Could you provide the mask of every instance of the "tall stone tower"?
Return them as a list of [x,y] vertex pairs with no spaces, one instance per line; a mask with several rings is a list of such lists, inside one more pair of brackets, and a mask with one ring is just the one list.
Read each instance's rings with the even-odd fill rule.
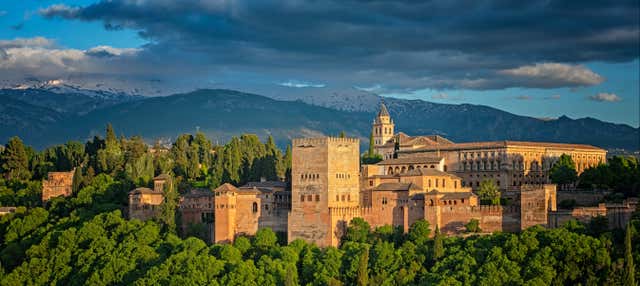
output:
[[232,242],[235,237],[237,227],[236,222],[236,205],[238,189],[230,184],[226,183],[214,190],[214,221],[213,240],[217,243]]
[[354,210],[359,208],[359,140],[354,138],[341,138],[326,137],[318,138],[294,139],[292,143],[292,206],[288,221],[288,240],[292,241],[299,238],[315,243],[320,246],[338,245],[339,236],[336,232],[336,222],[332,216],[332,212],[348,209]]
[[379,112],[376,118],[374,119],[372,131],[374,142],[374,147],[380,147],[383,145],[394,136],[394,124],[386,107],[384,103],[385,102],[381,102]]

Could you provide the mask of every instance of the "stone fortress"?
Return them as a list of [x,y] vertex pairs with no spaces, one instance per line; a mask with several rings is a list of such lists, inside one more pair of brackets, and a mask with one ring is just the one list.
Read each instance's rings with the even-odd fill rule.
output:
[[[373,165],[360,165],[360,139],[330,137],[293,139],[292,144],[292,165],[290,188],[286,182],[251,182],[238,187],[226,183],[213,190],[193,189],[181,194],[179,209],[183,231],[193,224],[204,224],[209,242],[231,242],[239,235],[254,235],[259,228],[268,227],[277,232],[287,233],[288,240],[303,239],[321,246],[337,246],[352,218],[361,217],[373,227],[388,225],[400,227],[406,232],[415,221],[423,219],[444,233],[453,235],[465,232],[465,225],[473,219],[477,220],[483,232],[505,231],[514,232],[536,225],[556,226],[572,214],[558,214],[556,210],[556,186],[549,183],[549,169],[561,154],[570,154],[580,171],[605,161],[607,151],[589,145],[509,141],[456,143],[436,135],[411,137],[403,133],[394,133],[394,124],[386,107],[381,103],[380,111],[374,121],[372,129],[375,149],[385,160]],[[156,197],[162,193],[156,189],[137,188],[130,193],[129,218],[149,219],[163,201]],[[475,191],[483,180],[494,180],[509,203],[505,206],[481,205]],[[163,178],[155,178],[154,187],[163,182]]]

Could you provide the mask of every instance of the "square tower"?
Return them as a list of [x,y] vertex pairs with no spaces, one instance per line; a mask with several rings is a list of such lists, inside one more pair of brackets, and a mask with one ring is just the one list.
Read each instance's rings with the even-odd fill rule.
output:
[[394,123],[390,116],[386,106],[382,101],[381,103],[379,112],[377,116],[374,120],[372,127],[372,134],[374,142],[373,143],[375,147],[381,147],[387,144],[394,136]]
[[320,246],[327,246],[332,245],[332,224],[330,212],[330,208],[359,207],[359,139],[351,138],[324,137],[321,138],[294,139],[292,153],[292,207],[289,216],[288,239],[292,241],[298,238],[314,242]]

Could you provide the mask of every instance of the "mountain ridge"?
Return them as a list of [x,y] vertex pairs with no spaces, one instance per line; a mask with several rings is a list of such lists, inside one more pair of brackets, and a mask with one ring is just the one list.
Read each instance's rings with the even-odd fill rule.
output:
[[[162,138],[170,140],[183,133],[194,133],[198,129],[222,144],[232,136],[244,133],[254,133],[262,137],[273,135],[279,146],[286,146],[291,138],[305,136],[337,135],[344,130],[348,135],[361,138],[365,147],[376,111],[347,111],[309,104],[300,100],[286,101],[255,94],[225,89],[202,89],[191,92],[159,97],[148,97],[96,107],[86,113],[60,112],[42,110],[38,112],[51,113],[54,122],[40,122],[32,118],[23,118],[28,125],[32,120],[41,132],[31,132],[25,138],[28,143],[41,147],[70,140],[84,140],[103,133],[104,127],[110,121],[118,131],[127,136],[140,135],[149,142]],[[592,118],[572,119],[564,115],[554,120],[544,120],[514,114],[483,105],[463,104],[444,104],[418,100],[409,100],[393,98],[383,98],[396,124],[396,132],[401,131],[411,135],[437,134],[456,142],[511,140],[588,144],[606,148],[622,148],[637,151],[639,129],[623,124],[608,123]],[[10,135],[2,131],[0,140],[6,141]],[[0,125],[4,130],[8,126]],[[33,108],[27,104],[25,108]]]

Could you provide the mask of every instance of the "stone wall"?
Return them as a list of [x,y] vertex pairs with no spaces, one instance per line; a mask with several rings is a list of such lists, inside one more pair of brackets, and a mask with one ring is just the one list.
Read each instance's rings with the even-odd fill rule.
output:
[[557,200],[559,203],[566,200],[575,200],[578,207],[579,206],[596,206],[603,201],[604,198],[607,194],[607,192],[601,191],[563,191],[559,190],[557,193]]
[[45,202],[54,197],[62,196],[66,197],[72,195],[73,178],[75,170],[67,172],[49,172],[47,178],[42,183],[42,202]]
[[292,153],[292,204],[288,222],[288,237],[289,241],[300,238],[321,246],[338,245],[340,237],[335,232],[336,226],[329,209],[347,207],[356,209],[359,205],[359,139],[323,137],[325,138],[294,139]]

